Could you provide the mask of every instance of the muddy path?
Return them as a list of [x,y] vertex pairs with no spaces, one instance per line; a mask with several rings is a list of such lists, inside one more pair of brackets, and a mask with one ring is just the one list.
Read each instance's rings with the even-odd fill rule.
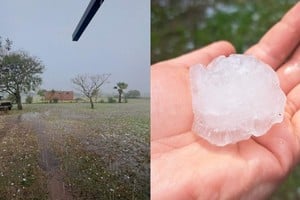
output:
[[18,120],[21,122],[25,122],[27,126],[30,126],[32,130],[36,133],[38,140],[38,145],[40,153],[39,165],[44,171],[47,175],[48,178],[47,183],[47,187],[49,199],[56,200],[69,200],[73,199],[71,194],[69,190],[63,180],[64,175],[60,169],[60,163],[58,159],[51,149],[50,142],[50,134],[46,128],[46,124],[45,113],[35,112],[28,112],[18,116]]

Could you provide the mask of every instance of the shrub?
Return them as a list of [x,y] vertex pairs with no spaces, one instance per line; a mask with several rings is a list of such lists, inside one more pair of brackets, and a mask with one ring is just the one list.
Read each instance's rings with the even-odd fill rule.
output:
[[77,98],[75,98],[75,102],[77,103],[83,101],[83,99],[79,97]]
[[31,104],[33,101],[33,97],[31,96],[27,96],[25,101],[27,104]]
[[108,103],[116,103],[117,101],[112,97],[108,97]]
[[141,94],[139,90],[129,90],[125,95],[126,98],[140,98],[141,96]]
[[101,98],[100,103],[104,103],[106,102],[102,99]]

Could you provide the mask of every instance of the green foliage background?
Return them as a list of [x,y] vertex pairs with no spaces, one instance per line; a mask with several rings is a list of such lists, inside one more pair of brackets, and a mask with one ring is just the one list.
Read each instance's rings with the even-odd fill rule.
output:
[[151,0],[151,51],[152,63],[171,58],[201,47],[217,40],[227,40],[233,43],[236,48],[238,53],[242,53],[250,46],[257,42],[266,31],[283,16],[285,12],[295,4],[298,0],[254,0],[250,1],[244,0]]
[[[255,0],[250,1],[244,0],[151,0],[151,62],[153,63],[178,56],[182,54],[201,47],[218,40],[227,40],[233,43],[238,53],[242,53],[249,47],[257,42],[270,27],[275,24],[298,0],[263,0],[265,1]],[[274,200],[285,199],[300,199],[300,166],[298,166],[270,199]]]

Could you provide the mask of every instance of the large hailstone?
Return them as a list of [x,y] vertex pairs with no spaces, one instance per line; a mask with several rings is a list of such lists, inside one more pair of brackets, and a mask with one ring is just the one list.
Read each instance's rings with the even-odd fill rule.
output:
[[260,136],[266,133],[271,128],[273,124],[282,122],[284,114],[284,109],[286,98],[282,90],[280,89],[278,77],[272,68],[268,65],[258,60],[254,56],[233,54],[228,57],[221,56],[213,60],[207,67],[200,64],[191,67],[190,71],[192,94],[192,100],[194,116],[193,131],[197,133],[211,143],[218,146],[222,146],[250,138],[252,136]]

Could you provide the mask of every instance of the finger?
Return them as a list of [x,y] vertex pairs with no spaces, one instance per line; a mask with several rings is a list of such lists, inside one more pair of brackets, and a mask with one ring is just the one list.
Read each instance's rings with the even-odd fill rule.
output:
[[232,44],[226,41],[219,41],[211,44],[200,49],[173,59],[169,61],[179,66],[189,67],[196,64],[202,64],[206,65],[212,60],[217,57],[221,55],[223,55],[227,56],[233,53],[235,53],[235,49]]
[[[294,128],[296,135],[299,139],[300,137],[300,85],[299,83],[296,87],[291,90],[287,97],[288,101],[287,107],[288,107],[287,111],[291,117],[292,123],[294,126]],[[299,159],[300,159],[299,155],[298,158]]]
[[151,67],[151,140],[154,140],[170,136],[173,136],[190,130],[192,125],[193,117],[192,107],[191,92],[189,87],[190,83],[188,67],[199,63],[206,64],[219,55],[228,55],[235,52],[233,46],[228,42],[220,41],[222,42],[217,42],[195,51],[184,55],[174,59],[158,63]]
[[293,117],[295,113],[299,111],[300,109],[300,84],[299,84],[295,87],[288,93],[287,98],[287,109],[286,109],[291,118],[292,117]]
[[275,70],[286,60],[289,55],[299,43],[300,39],[300,3],[298,2],[286,15],[265,34],[259,42],[246,51],[246,54],[251,54],[272,66]]
[[300,45],[296,50],[290,60],[277,70],[277,74],[279,78],[280,82],[280,85],[283,91],[287,94],[297,85],[300,83]]
[[190,82],[189,77],[189,70],[184,67],[176,67],[175,64],[171,64],[168,62],[162,62],[164,63],[159,63],[152,67],[151,68],[151,128],[151,140],[156,140],[162,138],[179,134],[187,131],[191,129],[193,117],[192,110],[191,99],[191,95],[189,86]]
[[[300,137],[300,110],[298,110],[294,115],[292,119],[292,123],[293,123],[295,128],[295,132],[299,139]],[[300,159],[299,155],[298,157],[298,161]]]

